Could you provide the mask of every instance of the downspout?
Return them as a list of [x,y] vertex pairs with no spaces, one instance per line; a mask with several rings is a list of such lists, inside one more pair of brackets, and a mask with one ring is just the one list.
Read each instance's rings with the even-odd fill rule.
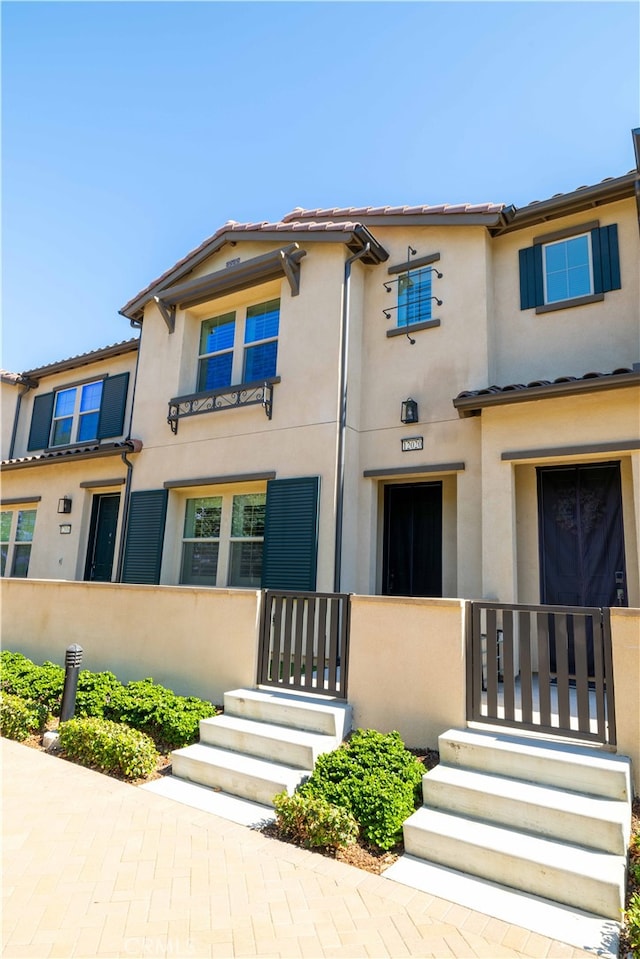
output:
[[345,261],[344,292],[341,319],[339,415],[338,419],[335,488],[335,541],[334,564],[334,592],[340,592],[344,501],[345,445],[348,382],[348,357],[351,266],[353,262],[362,258],[370,252],[371,243],[367,242],[363,249]]
[[[126,452],[121,452],[121,458],[127,469],[125,485],[121,531],[116,572],[116,582],[121,583],[124,559],[130,502],[132,480],[133,464],[127,458]],[[137,451],[138,441],[131,440],[131,433],[140,356],[140,349],[141,343],[139,342],[134,373],[128,429],[125,441],[133,445],[133,451]]]

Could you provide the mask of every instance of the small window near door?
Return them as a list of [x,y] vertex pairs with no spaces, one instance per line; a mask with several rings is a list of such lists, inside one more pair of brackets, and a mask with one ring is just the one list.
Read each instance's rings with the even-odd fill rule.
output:
[[235,495],[233,499],[230,548],[230,569],[229,586],[259,588],[261,584],[265,517],[265,507],[266,497],[264,493]]
[[6,575],[18,578],[24,578],[28,576],[31,548],[35,528],[36,514],[35,508],[26,510],[13,510],[3,511],[0,515],[0,569],[2,577]]
[[222,507],[222,496],[187,499],[184,529],[180,583],[189,585],[216,586],[220,538]]

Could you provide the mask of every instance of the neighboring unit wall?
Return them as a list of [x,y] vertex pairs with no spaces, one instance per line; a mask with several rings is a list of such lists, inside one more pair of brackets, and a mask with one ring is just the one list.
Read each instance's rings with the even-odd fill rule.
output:
[[[491,375],[485,385],[496,384],[526,383],[541,378],[549,379],[569,375],[579,376],[593,370],[605,372],[630,365],[640,359],[640,239],[635,201],[630,198],[566,217],[559,217],[542,224],[509,233],[494,240],[495,332],[493,339],[495,351],[491,359]],[[570,227],[593,224],[596,220],[600,226],[617,225],[620,265],[621,287],[605,293],[601,301],[565,308],[561,306],[549,312],[536,313],[535,308],[520,309],[518,252],[532,245],[535,237],[545,236]]]
[[[624,531],[629,606],[640,606],[639,553],[640,507],[637,480],[640,439],[638,435],[638,411],[640,407],[640,390],[636,387],[486,408],[482,411],[483,505],[483,597],[508,602],[540,603],[536,466],[606,462],[619,462],[621,467]],[[606,445],[606,449],[598,451],[598,445]]]

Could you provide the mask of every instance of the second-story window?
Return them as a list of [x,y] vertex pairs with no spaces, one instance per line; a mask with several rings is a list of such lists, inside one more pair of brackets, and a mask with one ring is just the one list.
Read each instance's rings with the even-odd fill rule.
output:
[[201,325],[198,366],[197,391],[203,391],[224,388],[232,385],[268,379],[276,375],[280,302],[278,298],[266,302],[249,306],[245,309],[227,313],[204,320]]
[[50,446],[66,445],[77,442],[84,442],[96,439],[98,432],[98,425],[103,385],[103,380],[57,391],[55,397]]
[[398,297],[397,326],[402,327],[431,320],[432,291],[431,268],[413,270],[401,275],[398,282]]
[[551,303],[593,294],[591,238],[590,233],[577,236],[543,245],[543,274],[545,303]]

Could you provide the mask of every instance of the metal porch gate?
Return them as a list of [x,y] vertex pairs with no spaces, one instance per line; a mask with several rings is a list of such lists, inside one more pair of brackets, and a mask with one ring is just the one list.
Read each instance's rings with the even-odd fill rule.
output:
[[258,684],[294,691],[347,699],[347,685],[350,606],[350,594],[264,590],[262,597],[258,667]]
[[508,605],[488,602],[471,602],[467,634],[467,718],[474,722],[515,727],[615,746],[616,738],[610,621],[609,609],[559,606]]

